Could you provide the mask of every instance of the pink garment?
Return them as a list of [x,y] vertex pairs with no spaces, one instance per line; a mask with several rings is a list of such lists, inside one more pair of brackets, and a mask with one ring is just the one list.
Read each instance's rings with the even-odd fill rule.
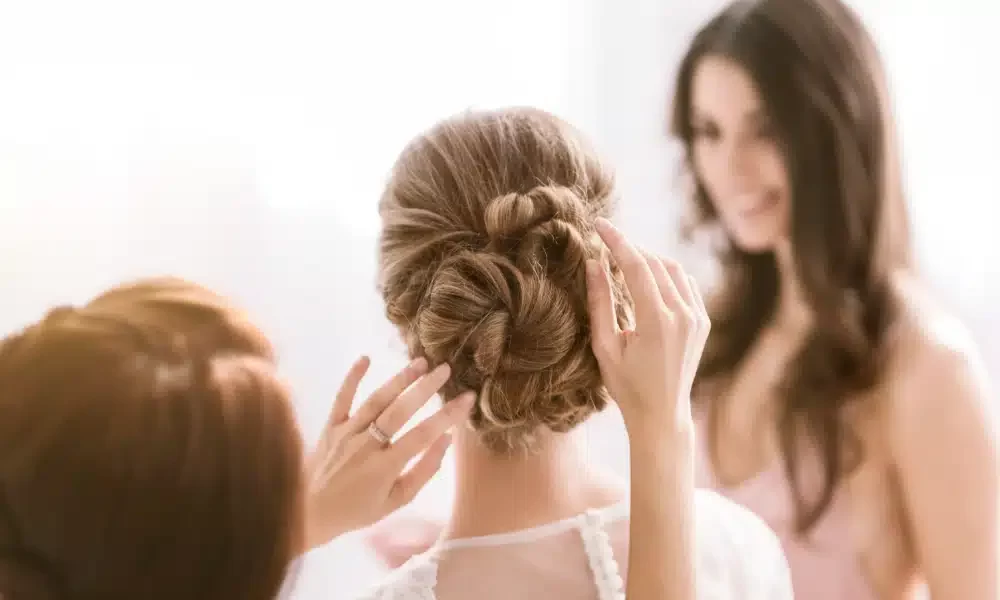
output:
[[772,528],[780,540],[790,569],[795,597],[810,600],[878,600],[864,573],[851,537],[848,511],[843,494],[836,495],[830,509],[822,517],[806,540],[796,535],[794,529],[794,506],[789,485],[782,466],[777,464],[737,486],[726,487],[719,482],[714,473],[707,444],[708,439],[704,419],[696,419],[699,449],[696,466],[699,486],[712,489],[753,512]]

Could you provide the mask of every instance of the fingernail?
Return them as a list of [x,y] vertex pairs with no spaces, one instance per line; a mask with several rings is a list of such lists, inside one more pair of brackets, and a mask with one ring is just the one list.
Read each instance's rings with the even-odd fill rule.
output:
[[589,279],[593,280],[597,274],[597,270],[598,266],[595,260],[591,259],[587,259],[585,263],[586,274]]
[[598,228],[607,231],[613,231],[617,229],[612,222],[608,219],[600,216],[597,220],[597,224]]
[[410,368],[418,372],[423,372],[427,367],[427,360],[423,357],[419,357],[410,362]]
[[449,364],[447,363],[442,363],[435,367],[434,371],[435,373],[444,372],[449,372],[451,368]]

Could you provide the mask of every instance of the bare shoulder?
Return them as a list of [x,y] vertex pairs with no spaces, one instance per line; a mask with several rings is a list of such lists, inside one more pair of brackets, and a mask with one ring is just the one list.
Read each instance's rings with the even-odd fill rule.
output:
[[890,436],[899,442],[912,435],[924,435],[932,432],[934,428],[947,426],[964,427],[993,422],[994,408],[988,393],[989,382],[984,362],[969,330],[958,318],[939,305],[923,287],[911,280],[903,280],[898,287],[903,303],[903,312],[898,326],[896,343],[885,382],[889,411]]
[[792,600],[790,573],[780,540],[772,529],[755,513],[711,490],[697,489],[695,495],[695,523],[698,560],[698,597],[736,597],[754,599]]
[[960,359],[965,362],[978,360],[978,354],[971,333],[961,320],[942,306],[930,291],[918,280],[910,276],[900,276],[895,279],[895,288],[903,307],[897,330],[899,342],[896,346],[895,371],[913,377],[915,369],[906,367],[914,361],[936,360],[941,358]]

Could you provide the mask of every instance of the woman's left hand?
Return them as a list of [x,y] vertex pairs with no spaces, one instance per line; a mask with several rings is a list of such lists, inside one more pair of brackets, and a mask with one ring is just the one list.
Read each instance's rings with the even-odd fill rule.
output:
[[[351,416],[350,409],[359,384],[369,366],[368,358],[361,358],[350,370],[337,396],[326,428],[317,447],[307,461],[306,551],[322,546],[340,535],[373,524],[410,502],[438,470],[450,441],[447,430],[467,417],[474,398],[470,393],[447,403],[437,412],[396,441],[386,443],[382,435],[391,440],[423,405],[445,384],[451,374],[448,365],[440,365],[428,374],[426,361],[420,357],[384,384]],[[403,473],[409,462],[423,451],[423,456],[408,472]]]

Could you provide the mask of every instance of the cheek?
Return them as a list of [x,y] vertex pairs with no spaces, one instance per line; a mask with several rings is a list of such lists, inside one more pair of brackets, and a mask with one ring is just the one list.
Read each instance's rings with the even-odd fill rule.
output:
[[718,149],[705,144],[695,144],[692,153],[692,165],[695,176],[705,189],[713,205],[717,205],[718,199],[727,196],[723,193],[724,182],[727,176],[728,164]]
[[759,153],[757,163],[761,180],[771,189],[781,192],[783,196],[787,196],[789,192],[790,186],[787,170],[784,159],[778,150],[770,148]]
[[781,217],[785,220],[790,219],[792,198],[790,179],[783,156],[776,151],[763,156],[760,162],[760,172],[762,181],[766,186],[779,200]]

